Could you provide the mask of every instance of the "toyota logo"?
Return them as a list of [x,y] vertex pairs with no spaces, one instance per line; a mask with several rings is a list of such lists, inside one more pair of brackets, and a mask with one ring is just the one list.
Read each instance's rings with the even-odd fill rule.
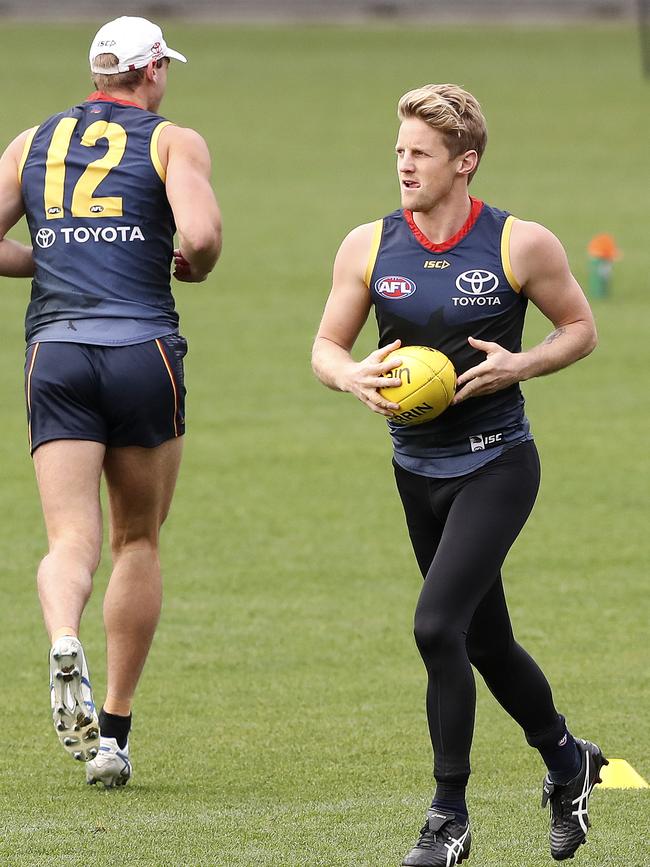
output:
[[499,284],[497,276],[489,271],[476,269],[467,271],[459,275],[456,280],[456,285],[457,289],[465,294],[472,295],[485,295],[495,291]]
[[35,235],[35,240],[38,246],[44,249],[51,247],[54,243],[56,239],[56,234],[52,229],[46,228],[40,228]]

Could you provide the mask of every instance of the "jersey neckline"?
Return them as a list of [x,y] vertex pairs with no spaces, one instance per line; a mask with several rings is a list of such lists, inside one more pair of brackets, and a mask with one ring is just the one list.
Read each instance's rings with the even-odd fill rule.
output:
[[138,108],[144,110],[142,106],[136,103],[116,98],[106,92],[100,91],[95,91],[88,96],[85,101],[87,102],[94,101],[105,101]]
[[435,253],[443,253],[448,251],[459,243],[471,231],[478,219],[482,211],[484,205],[483,201],[470,196],[471,206],[469,216],[459,231],[447,240],[441,243],[434,243],[419,229],[414,220],[412,211],[405,209],[403,211],[403,215],[412,233],[418,242],[428,250]]

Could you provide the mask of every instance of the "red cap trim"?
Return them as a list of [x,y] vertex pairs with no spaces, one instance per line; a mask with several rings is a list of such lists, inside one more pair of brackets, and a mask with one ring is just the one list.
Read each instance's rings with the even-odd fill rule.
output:
[[144,110],[142,106],[136,103],[116,98],[111,95],[101,91],[95,91],[87,97],[86,101],[106,101],[128,106],[136,107]]
[[436,253],[443,253],[448,251],[460,242],[471,230],[474,226],[482,210],[484,202],[470,196],[471,208],[468,218],[459,231],[446,241],[438,244],[434,243],[419,229],[414,220],[412,211],[404,209],[403,214],[406,221],[413,234],[420,244],[430,251]]

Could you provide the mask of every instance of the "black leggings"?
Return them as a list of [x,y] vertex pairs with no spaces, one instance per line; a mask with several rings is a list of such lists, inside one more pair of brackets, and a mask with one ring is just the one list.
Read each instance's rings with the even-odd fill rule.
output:
[[409,533],[424,582],[415,613],[414,636],[428,672],[427,714],[434,755],[434,776],[438,782],[466,783],[470,772],[469,756],[473,732],[476,700],[472,665],[476,667],[500,705],[523,727],[530,744],[551,739],[563,731],[563,718],[556,712],[549,683],[536,663],[514,639],[501,578],[501,567],[509,550],[529,515],[539,487],[540,467],[534,442],[527,442],[511,448],[485,466],[465,476],[448,479],[435,479],[410,473],[395,464],[395,475],[406,516]]

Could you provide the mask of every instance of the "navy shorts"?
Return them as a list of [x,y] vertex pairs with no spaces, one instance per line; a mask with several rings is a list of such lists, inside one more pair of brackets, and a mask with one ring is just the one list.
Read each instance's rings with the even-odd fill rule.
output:
[[31,454],[43,443],[59,439],[92,440],[114,447],[127,446],[154,447],[185,432],[184,404],[185,394],[183,360],[187,350],[186,341],[179,335],[169,335],[147,342],[119,347],[59,342],[35,342],[26,351],[25,384],[30,448]]

